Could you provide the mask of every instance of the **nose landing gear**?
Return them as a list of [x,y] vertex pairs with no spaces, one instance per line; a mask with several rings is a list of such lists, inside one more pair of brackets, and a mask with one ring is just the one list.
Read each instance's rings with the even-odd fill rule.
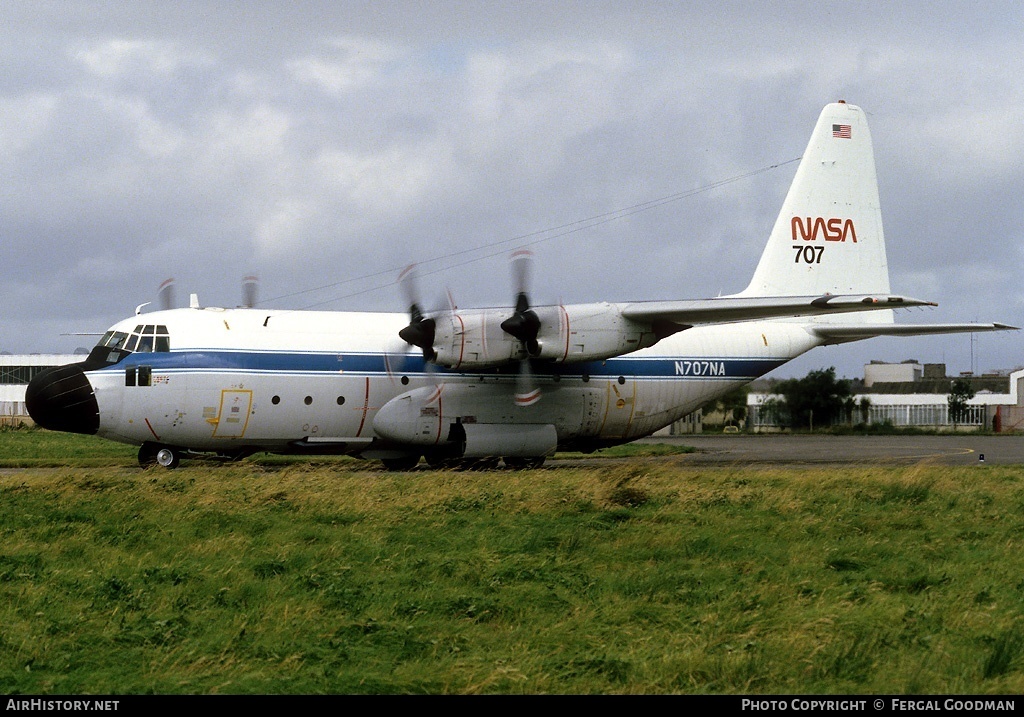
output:
[[181,451],[176,448],[147,442],[140,447],[138,455],[138,460],[141,467],[146,468],[156,465],[169,469],[175,468],[179,465],[181,457]]

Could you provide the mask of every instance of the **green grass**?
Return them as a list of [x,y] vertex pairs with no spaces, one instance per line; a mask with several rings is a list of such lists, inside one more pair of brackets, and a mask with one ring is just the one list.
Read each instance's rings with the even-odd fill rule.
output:
[[1006,466],[778,469],[683,467],[641,459],[583,468],[555,467],[534,471],[388,473],[364,462],[194,465],[173,471],[137,469],[130,452],[107,466],[31,467],[0,472],[0,691],[8,694],[243,693],[1018,693],[1024,690],[1024,469]]
[[43,466],[56,467],[72,465],[82,467],[96,466],[131,465],[136,462],[137,448],[91,436],[53,432],[36,428],[1,426],[0,431],[0,468],[37,467]]

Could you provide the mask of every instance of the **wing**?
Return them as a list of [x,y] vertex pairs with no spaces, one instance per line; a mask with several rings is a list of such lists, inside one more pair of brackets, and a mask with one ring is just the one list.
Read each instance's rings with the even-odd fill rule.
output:
[[702,300],[635,302],[623,305],[622,316],[628,319],[647,323],[668,322],[687,327],[702,324],[726,323],[788,317],[806,317],[867,311],[937,305],[931,302],[901,296],[886,294],[835,295],[827,294],[816,296],[768,297],[745,297],[731,296]]

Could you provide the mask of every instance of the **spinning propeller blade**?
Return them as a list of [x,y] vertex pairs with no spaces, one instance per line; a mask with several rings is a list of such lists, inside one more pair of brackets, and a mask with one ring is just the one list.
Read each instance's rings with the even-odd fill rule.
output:
[[521,407],[526,407],[537,403],[541,397],[541,392],[540,388],[536,386],[528,358],[524,358],[520,363],[519,373],[517,377],[516,392],[514,398],[516,406]]
[[259,278],[254,275],[250,275],[243,278],[242,287],[242,301],[241,308],[254,308],[258,302],[258,298]]
[[537,339],[541,324],[539,317],[530,307],[528,292],[532,269],[533,255],[531,251],[523,249],[515,252],[510,256],[514,289],[516,293],[515,311],[512,316],[501,323],[501,328],[522,343],[525,355],[520,363],[515,400],[517,406],[523,407],[531,405],[540,400],[540,389],[536,387],[530,366],[529,357],[538,354],[540,349]]
[[158,289],[158,297],[160,308],[166,310],[175,308],[175,295],[174,297],[175,281],[173,278],[168,278],[161,283]]

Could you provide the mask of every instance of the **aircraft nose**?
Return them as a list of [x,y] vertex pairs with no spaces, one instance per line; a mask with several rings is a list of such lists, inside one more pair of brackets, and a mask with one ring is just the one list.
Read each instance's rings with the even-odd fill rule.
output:
[[99,427],[99,411],[93,388],[79,364],[70,364],[49,369],[32,378],[26,390],[26,407],[35,424],[51,430],[95,435]]

